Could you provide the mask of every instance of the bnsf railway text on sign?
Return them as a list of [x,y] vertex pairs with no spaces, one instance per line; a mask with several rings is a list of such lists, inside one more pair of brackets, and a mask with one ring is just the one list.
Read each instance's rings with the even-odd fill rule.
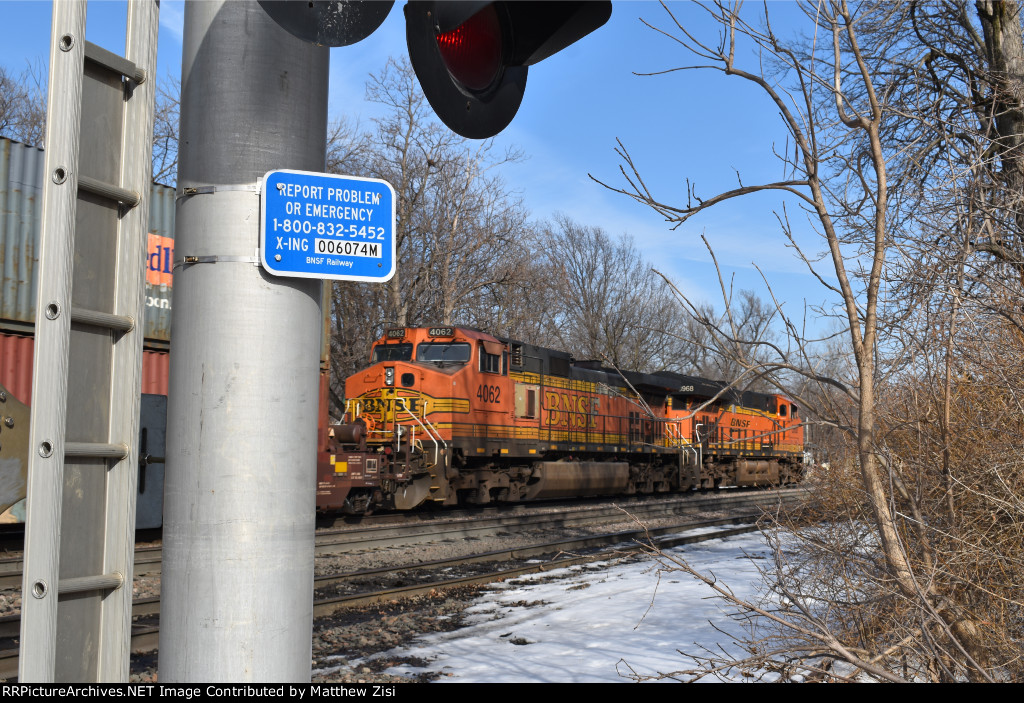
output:
[[265,269],[276,275],[336,280],[387,281],[395,274],[395,197],[393,188],[382,180],[277,169],[266,174],[261,189],[261,261]]

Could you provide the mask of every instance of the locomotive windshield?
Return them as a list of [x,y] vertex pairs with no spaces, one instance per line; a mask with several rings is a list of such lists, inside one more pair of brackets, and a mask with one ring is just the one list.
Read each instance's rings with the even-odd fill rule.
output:
[[372,359],[372,363],[378,363],[384,361],[410,361],[412,357],[413,344],[409,343],[400,343],[398,344],[381,344],[374,347]]
[[471,357],[471,346],[466,343],[429,343],[425,342],[418,345],[416,355],[417,361],[428,362],[457,362],[464,363],[469,361]]

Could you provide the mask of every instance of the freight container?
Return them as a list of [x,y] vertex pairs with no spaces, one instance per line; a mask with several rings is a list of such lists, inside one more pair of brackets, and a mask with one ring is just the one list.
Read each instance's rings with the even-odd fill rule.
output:
[[[33,336],[36,306],[44,160],[44,150],[0,137],[0,383],[14,398],[27,405],[31,402]],[[151,189],[145,295],[145,326],[142,383],[143,402],[140,443],[141,447],[137,523],[139,529],[158,526],[162,523],[163,439],[166,422],[173,280],[175,188],[154,183]],[[325,324],[321,356],[320,431],[318,435],[318,461],[326,462],[327,383],[329,346],[326,341],[327,328]],[[24,521],[24,510],[22,501],[0,515],[0,523]],[[0,461],[4,458],[3,445],[0,441]],[[324,296],[325,312],[330,299]]]
[[[38,286],[38,261],[41,229],[44,153],[42,149],[0,137],[0,383],[14,398],[27,405],[31,402],[32,365],[34,346],[33,334]],[[154,451],[164,432],[166,401],[168,387],[170,321],[172,302],[172,271],[174,255],[174,223],[175,189],[155,183],[151,185],[145,298],[144,343],[142,393],[154,395],[143,402],[144,435],[148,456],[163,457],[163,445]],[[140,465],[137,524],[140,529],[159,526],[162,521],[162,464]],[[0,523],[21,522],[24,518],[22,501],[0,515]],[[0,443],[0,459],[4,444]]]
[[[35,307],[38,285],[38,257],[40,240],[44,153],[41,149],[0,137],[0,333],[31,333],[36,311]],[[145,338],[144,347],[165,352],[168,348],[172,295],[172,271],[174,256],[174,224],[175,188],[154,183],[151,187],[146,286]]]

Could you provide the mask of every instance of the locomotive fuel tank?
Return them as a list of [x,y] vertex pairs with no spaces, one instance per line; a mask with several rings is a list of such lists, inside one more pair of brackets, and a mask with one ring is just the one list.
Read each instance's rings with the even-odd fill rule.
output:
[[529,500],[589,496],[625,494],[628,490],[630,473],[629,463],[623,462],[568,461],[547,461],[534,464],[533,478],[536,482],[530,484],[525,498]]
[[742,487],[751,486],[767,486],[779,484],[779,465],[777,461],[759,460],[741,460],[736,463],[736,485]]

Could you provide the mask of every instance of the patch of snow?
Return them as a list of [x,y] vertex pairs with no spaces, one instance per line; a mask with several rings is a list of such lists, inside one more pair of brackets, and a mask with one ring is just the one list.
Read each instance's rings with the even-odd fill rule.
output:
[[[707,587],[682,573],[661,574],[653,561],[644,562],[588,564],[520,578],[495,586],[466,611],[467,626],[455,631],[424,636],[408,647],[390,651],[385,655],[429,662],[422,668],[402,664],[386,673],[414,676],[429,671],[442,673],[439,682],[631,682],[632,675],[655,676],[696,666],[676,650],[698,653],[705,649],[732,651],[734,647],[728,633],[743,634],[721,609]],[[729,585],[738,596],[757,601],[765,586],[752,558],[762,560],[770,553],[759,533],[675,548],[700,572],[711,573]]]

